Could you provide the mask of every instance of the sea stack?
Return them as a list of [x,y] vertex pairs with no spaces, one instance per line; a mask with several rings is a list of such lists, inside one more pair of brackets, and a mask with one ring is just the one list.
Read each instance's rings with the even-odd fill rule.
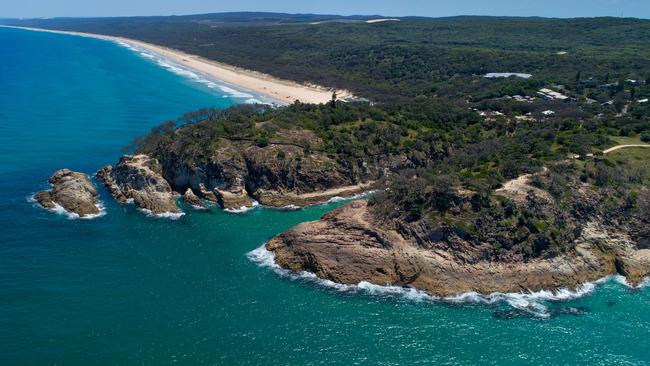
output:
[[188,188],[184,194],[183,197],[183,201],[187,204],[191,206],[196,209],[206,209],[206,206],[204,202],[197,196],[194,193],[191,188]]
[[42,207],[49,209],[55,209],[58,205],[70,213],[75,214],[82,218],[98,214],[100,213],[98,193],[95,187],[90,181],[87,175],[82,173],[72,171],[68,169],[62,169],[57,171],[50,177],[49,182],[53,188],[49,190],[39,192],[33,197]]
[[162,177],[160,166],[157,160],[143,154],[137,155],[124,155],[114,167],[109,165],[100,170],[97,175],[103,182],[118,202],[125,203],[132,201],[137,207],[150,211],[154,214],[179,214],[183,212],[178,208],[174,194],[168,182]]

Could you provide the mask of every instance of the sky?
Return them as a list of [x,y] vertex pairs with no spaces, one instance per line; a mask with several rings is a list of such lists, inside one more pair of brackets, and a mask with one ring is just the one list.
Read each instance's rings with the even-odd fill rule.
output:
[[62,16],[75,17],[152,15],[177,15],[237,11],[263,11],[297,13],[315,13],[319,14],[407,16],[411,15],[437,17],[461,15],[526,16],[559,17],[581,17],[604,16],[650,18],[650,0],[411,0],[305,0],[301,1],[297,0],[0,0],[0,18],[58,17]]

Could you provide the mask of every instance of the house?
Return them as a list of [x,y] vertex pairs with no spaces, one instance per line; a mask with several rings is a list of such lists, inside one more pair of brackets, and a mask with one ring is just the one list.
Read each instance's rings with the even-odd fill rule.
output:
[[531,74],[523,73],[517,73],[505,72],[503,73],[488,73],[483,76],[486,78],[504,78],[513,77],[511,76],[527,79],[531,78],[532,76]]
[[557,100],[564,101],[569,99],[569,97],[565,95],[550,89],[546,88],[541,88],[536,94],[542,98],[550,100]]
[[532,103],[535,99],[534,97],[524,96],[519,95],[515,95],[511,97],[511,98],[518,102],[523,102]]
[[484,117],[486,121],[491,121],[491,122],[495,121],[500,117],[506,116],[504,114],[504,113],[497,111],[491,111],[487,110],[489,111],[478,111],[478,114],[483,117]]
[[540,113],[545,116],[550,116],[555,114],[555,112],[551,110],[546,110]]
[[642,99],[638,101],[638,103],[642,104],[645,103],[646,103],[650,100],[647,98],[643,99]]
[[528,115],[519,115],[514,117],[516,121],[520,122],[527,121],[535,121],[535,120],[532,116]]

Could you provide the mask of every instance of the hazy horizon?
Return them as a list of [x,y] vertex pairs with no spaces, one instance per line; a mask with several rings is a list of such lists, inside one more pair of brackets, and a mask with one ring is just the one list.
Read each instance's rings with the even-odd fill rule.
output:
[[650,18],[650,2],[642,0],[578,0],[570,2],[559,0],[548,0],[544,2],[525,0],[506,0],[486,2],[478,0],[463,0],[452,3],[445,1],[406,0],[399,2],[380,0],[374,1],[364,0],[352,2],[341,0],[332,0],[328,2],[303,2],[295,0],[283,0],[275,1],[271,4],[262,0],[242,0],[228,4],[221,2],[217,4],[208,0],[189,0],[185,1],[171,0],[145,0],[137,2],[122,0],[105,1],[89,3],[82,0],[60,0],[56,1],[38,0],[28,1],[6,0],[0,18],[88,17],[149,16],[184,15],[235,12],[268,12],[298,14],[359,15],[374,15],[402,17],[407,16],[437,17],[466,16],[548,17],[553,18],[596,17],[608,16],[617,17]]

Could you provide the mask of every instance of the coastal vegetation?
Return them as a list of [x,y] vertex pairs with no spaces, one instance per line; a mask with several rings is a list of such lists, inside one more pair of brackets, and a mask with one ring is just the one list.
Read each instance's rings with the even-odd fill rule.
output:
[[[335,103],[316,105],[298,103],[282,108],[242,105],[223,111],[207,109],[194,112],[156,128],[148,135],[135,141],[131,149],[166,161],[172,152],[176,161],[207,164],[232,141],[244,141],[262,148],[273,146],[276,159],[288,160],[284,149],[297,147],[305,153],[327,155],[342,169],[373,162],[393,172],[383,178],[388,190],[371,198],[371,207],[388,219],[409,222],[421,221],[434,226],[442,222],[481,243],[492,241],[496,233],[501,233],[501,242],[494,245],[494,257],[516,253],[526,256],[553,255],[569,250],[577,234],[575,225],[567,224],[575,219],[573,210],[544,211],[531,195],[520,208],[508,198],[493,193],[503,184],[524,174],[539,173],[530,185],[550,193],[559,208],[588,204],[592,214],[601,209],[608,216],[624,219],[635,212],[637,197],[647,184],[650,170],[643,150],[623,150],[603,156],[597,152],[618,143],[607,128],[609,121],[595,119],[587,129],[583,123],[554,119],[513,124],[505,120],[488,122],[477,117],[477,113],[447,109],[443,115],[436,113],[435,101],[418,99],[394,112],[364,103]],[[605,201],[585,203],[574,196],[570,187],[593,187]],[[568,159],[577,152],[596,152],[594,158]],[[375,178],[369,173],[358,178]],[[616,207],[628,207],[623,212]]]
[[[333,22],[331,18],[302,17],[280,14],[239,13],[180,17],[81,19],[60,18],[15,21],[11,24],[121,36],[145,41],[286,79],[346,89],[377,102],[401,101],[420,96],[433,96],[452,100],[461,99],[474,102],[506,95],[529,95],[550,84],[561,84],[571,90],[570,96],[592,98],[604,102],[621,91],[617,86],[604,90],[597,86],[627,80],[646,81],[650,76],[648,40],[650,36],[650,22],[646,20],[610,18],[561,19],[480,17],[428,18],[404,18],[400,21],[368,24],[355,17]],[[524,72],[533,75],[530,79],[506,78],[484,79],[482,75],[493,72]],[[638,90],[636,97],[647,96],[647,90]]]
[[[616,145],[643,145],[650,140],[650,43],[650,21],[634,19],[536,19],[464,17],[440,19],[403,19],[399,21],[368,24],[361,19],[329,19],[323,23],[292,19],[242,22],[207,15],[202,17],[90,20],[61,19],[24,21],[18,24],[97,33],[134,38],[295,81],[345,89],[368,99],[336,100],[319,105],[296,102],[280,108],[243,105],[224,110],[201,109],[164,124],[134,142],[127,150],[159,161],[156,172],[170,183],[170,190],[193,193],[229,208],[251,205],[252,199],[274,207],[311,204],[317,192],[331,192],[321,198],[333,197],[333,188],[374,186],[380,190],[369,201],[329,215],[320,224],[337,240],[346,241],[342,228],[370,239],[352,255],[362,255],[371,247],[395,248],[392,243],[407,241],[420,253],[425,267],[439,268],[424,251],[434,249],[448,253],[456,263],[537,263],[521,287],[563,286],[615,272],[637,279],[647,268],[635,251],[650,247],[650,208],[648,147],[606,151]],[[339,282],[371,279],[404,285],[416,281],[402,273],[390,274],[392,262],[380,263],[363,274],[325,272],[328,262],[313,262],[330,254],[332,247],[304,246],[314,234],[308,227],[285,233],[269,244],[285,268],[312,271]],[[562,260],[583,256],[571,281],[557,280],[564,272],[545,275],[544,261]],[[622,232],[626,235],[618,248],[576,247],[586,236],[599,237]],[[441,290],[434,274],[422,286],[434,294],[453,289],[476,290],[454,285]],[[502,290],[503,283],[486,281],[485,291]],[[523,73],[507,77],[484,77],[489,73]]]

